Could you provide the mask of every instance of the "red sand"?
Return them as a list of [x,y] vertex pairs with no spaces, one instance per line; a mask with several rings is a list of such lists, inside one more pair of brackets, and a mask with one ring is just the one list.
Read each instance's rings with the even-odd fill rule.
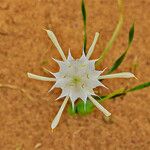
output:
[[[0,0],[0,84],[10,84],[25,89],[26,93],[8,88],[0,88],[0,116],[1,120],[0,135],[0,150],[31,150],[35,149],[46,150],[72,150],[76,149],[81,150],[148,150],[150,146],[150,98],[149,89],[147,89],[129,94],[122,99],[118,98],[114,101],[108,101],[102,104],[113,114],[113,123],[105,123],[102,118],[102,113],[96,109],[91,115],[84,117],[79,116],[75,117],[68,116],[65,109],[59,125],[52,134],[50,130],[50,124],[59,108],[62,102],[54,101],[59,92],[48,94],[47,92],[50,87],[49,83],[32,80],[27,78],[26,73],[28,71],[45,76],[48,75],[42,72],[42,65],[47,67],[54,72],[58,66],[52,61],[51,57],[61,58],[42,28],[49,28],[53,30],[57,36],[65,52],[70,48],[74,56],[79,56],[80,54],[83,42],[83,25],[80,7],[80,0]],[[132,46],[125,61],[116,72],[129,71],[131,65],[136,58],[139,65],[136,71],[136,75],[139,80],[117,79],[108,80],[105,84],[111,89],[108,91],[103,89],[103,92],[108,93],[118,88],[125,86],[131,87],[149,80],[150,66],[150,11],[149,13],[150,4],[150,0],[125,0],[125,23],[119,37],[105,60],[102,64],[101,68],[110,67],[114,61],[125,49],[127,45],[128,33],[131,23],[135,21],[135,38]],[[87,29],[88,37],[88,47],[89,47],[96,31],[100,31],[101,38],[97,44],[93,58],[96,58],[101,53],[107,42],[110,38],[118,20],[117,2],[113,0],[94,0],[86,1],[88,16],[88,25]],[[28,93],[32,99],[27,96]]]

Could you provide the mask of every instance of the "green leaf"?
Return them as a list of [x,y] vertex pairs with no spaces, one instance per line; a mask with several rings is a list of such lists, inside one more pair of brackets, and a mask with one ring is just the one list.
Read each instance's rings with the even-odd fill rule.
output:
[[114,43],[118,36],[123,24],[124,20],[124,4],[123,0],[118,0],[118,4],[119,10],[120,15],[118,23],[113,33],[111,38],[108,42],[102,53],[98,59],[97,63],[96,61],[96,66],[99,66],[100,64],[104,59],[108,53],[109,51],[112,47]]
[[86,12],[84,0],[82,0],[82,5],[81,6],[83,19],[84,24],[86,25]]
[[127,51],[125,51],[115,62],[113,65],[107,73],[108,74],[110,74],[111,73],[119,67],[123,61],[126,55]]
[[150,86],[150,82],[146,82],[146,83],[141,84],[132,88],[126,91],[129,92],[136,91],[137,90],[141,90],[142,89]]
[[84,52],[86,55],[86,50],[87,40],[86,27],[86,10],[84,0],[82,0],[81,8],[82,12],[83,19],[84,29]]
[[124,52],[123,55],[122,53],[120,57],[119,55],[119,57],[114,63],[110,69],[107,73],[108,74],[110,74],[111,73],[119,67],[123,61],[132,43],[134,35],[134,24],[133,24],[130,29],[129,34],[128,42],[128,46]]
[[111,99],[122,95],[127,94],[125,92],[125,88],[120,88],[122,89],[118,89],[111,93],[105,96],[102,96],[104,97],[100,99],[99,102],[102,102],[108,99]]
[[134,37],[134,23],[133,23],[130,29],[129,34],[129,39],[128,44],[129,46],[132,42]]

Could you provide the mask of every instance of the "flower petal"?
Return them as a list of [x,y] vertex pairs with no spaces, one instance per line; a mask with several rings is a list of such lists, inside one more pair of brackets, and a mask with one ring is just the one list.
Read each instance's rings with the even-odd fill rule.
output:
[[77,100],[79,98],[80,98],[84,101],[88,100],[87,99],[88,93],[86,93],[86,91],[79,86],[80,87],[76,87],[72,86],[71,88],[70,86],[70,94],[69,95],[72,102],[76,102],[74,101]]
[[95,79],[89,79],[91,80],[87,80],[85,86],[86,87],[90,87],[92,89],[97,87],[100,86],[107,88],[104,84],[103,84],[97,79],[93,80]]
[[93,52],[94,48],[99,36],[99,33],[97,32],[96,31],[95,36],[93,42],[90,48],[89,49],[89,50],[86,57],[89,59],[91,56]]
[[84,48],[82,51],[82,55],[79,60],[81,61],[79,62],[83,62],[87,60],[87,57],[85,55]]
[[70,50],[69,48],[68,57],[67,59],[70,61],[74,60],[74,59],[71,54]]
[[51,72],[51,71],[44,67],[42,67],[43,71],[47,73],[49,73],[53,75],[54,73]]
[[57,79],[56,83],[54,84],[48,92],[50,92],[55,88],[60,88],[64,89],[64,86],[68,86],[66,84],[67,79],[61,80],[62,79]]
[[55,100],[57,100],[66,96],[69,95],[70,89],[68,88],[64,88],[63,87],[62,92],[58,98]]
[[52,120],[51,128],[54,129],[58,124],[63,111],[68,101],[69,97],[67,96],[64,100],[60,108],[53,121]]
[[51,58],[59,65],[60,71],[64,71],[68,68],[68,64],[67,66],[66,62],[58,60],[54,58]]
[[135,75],[129,72],[121,72],[123,73],[118,73],[114,74],[106,75],[99,76],[99,79],[103,79],[112,78],[130,78],[135,77],[136,79]]
[[62,49],[59,44],[57,39],[55,35],[52,31],[43,29],[47,32],[47,33],[49,37],[53,43],[55,45],[61,56],[64,61],[66,60],[66,58]]
[[112,114],[106,110],[103,106],[96,101],[93,97],[89,96],[89,98],[94,105],[101,111],[103,112],[105,116],[110,116]]
[[27,76],[30,78],[38,80],[47,81],[56,81],[56,79],[54,78],[45,77],[37,75],[31,73],[27,73]]

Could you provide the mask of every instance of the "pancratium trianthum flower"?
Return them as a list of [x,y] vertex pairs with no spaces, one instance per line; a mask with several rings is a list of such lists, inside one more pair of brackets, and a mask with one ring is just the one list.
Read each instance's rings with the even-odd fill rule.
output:
[[49,72],[56,78],[52,78],[40,76],[30,73],[28,73],[28,77],[31,78],[44,81],[48,81],[55,82],[54,86],[48,91],[50,91],[55,88],[61,88],[62,92],[58,99],[64,97],[64,100],[58,112],[51,125],[51,128],[54,129],[58,124],[62,113],[68,101],[70,100],[72,104],[72,108],[74,109],[74,105],[75,101],[79,98],[83,100],[85,105],[86,105],[87,98],[88,99],[101,111],[105,114],[103,115],[109,116],[112,114],[108,111],[92,97],[97,94],[94,93],[94,88],[101,86],[106,88],[100,81],[101,79],[116,78],[128,78],[135,77],[132,73],[128,72],[116,73],[118,74],[103,75],[101,74],[105,71],[99,71],[95,69],[95,64],[96,60],[90,60],[90,58],[93,52],[94,48],[99,36],[99,33],[96,33],[92,44],[88,51],[87,55],[84,54],[84,51],[79,59],[74,59],[71,54],[69,50],[68,55],[68,57],[65,56],[58,42],[56,37],[52,31],[48,30],[46,30],[47,33],[49,37],[52,41],[54,45],[55,45],[63,60],[63,61],[53,59],[58,63],[58,64],[60,68],[59,72],[53,73]]

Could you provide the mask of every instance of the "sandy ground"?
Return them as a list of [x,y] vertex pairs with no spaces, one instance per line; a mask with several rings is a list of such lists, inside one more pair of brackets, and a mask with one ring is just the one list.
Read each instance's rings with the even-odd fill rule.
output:
[[[46,92],[53,84],[28,79],[26,75],[28,71],[38,74],[48,76],[43,72],[42,67],[45,66],[52,71],[58,70],[58,66],[53,61],[50,57],[61,58],[42,28],[48,28],[53,30],[56,34],[66,54],[70,47],[74,56],[79,57],[82,49],[83,27],[82,18],[80,8],[80,0],[4,0],[0,0],[0,84],[9,84],[25,90],[14,90],[10,88],[0,88],[0,150],[32,150],[36,149],[43,150],[72,150],[76,149],[81,150],[146,150],[150,149],[150,98],[149,89],[147,89],[129,94],[123,98],[118,98],[114,101],[107,101],[103,104],[113,115],[113,123],[105,123],[102,118],[102,113],[96,110],[90,115],[84,117],[80,116],[73,117],[68,115],[65,109],[59,125],[52,134],[50,128],[50,124],[59,108],[62,102],[54,101],[60,91],[55,90],[50,94]],[[129,71],[131,65],[136,58],[139,65],[135,73],[139,80],[135,80],[117,79],[109,80],[105,83],[111,90],[103,90],[104,93],[108,93],[118,88],[125,86],[134,86],[149,80],[150,66],[150,10],[150,0],[125,0],[125,23],[117,41],[111,50],[111,52],[102,64],[100,68],[110,67],[114,61],[123,51],[127,47],[128,32],[133,20],[135,23],[135,38],[132,46],[125,61],[122,65],[116,72],[125,71]],[[100,31],[101,37],[96,46],[95,52],[92,57],[95,58],[100,54],[111,36],[117,22],[118,18],[117,4],[115,0],[92,0],[90,1],[86,0],[88,15],[88,26],[87,30],[88,36],[88,48],[96,31]]]

